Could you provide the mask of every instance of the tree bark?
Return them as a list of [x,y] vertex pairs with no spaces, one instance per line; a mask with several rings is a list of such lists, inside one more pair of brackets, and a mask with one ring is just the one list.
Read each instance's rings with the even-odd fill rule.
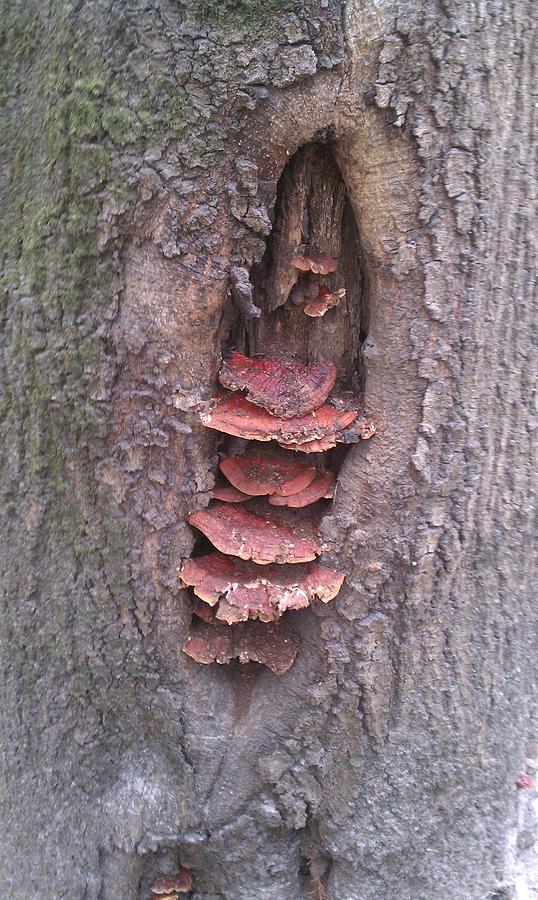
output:
[[[3,804],[0,870],[4,897],[146,899],[157,874],[191,867],[196,899],[477,900],[515,896],[518,856],[531,840],[529,791],[516,791],[516,775],[535,754],[531,710],[535,688],[536,614],[532,606],[532,503],[533,145],[536,104],[531,0],[462,3],[458,0],[324,0],[223,3],[167,0],[5,0],[1,5],[3,280],[2,339],[2,508]],[[357,229],[361,270],[361,383],[376,437],[350,448],[339,473],[336,499],[322,526],[329,561],[346,571],[346,583],[331,605],[286,614],[303,640],[295,665],[281,678],[261,666],[200,666],[181,652],[191,617],[188,592],[179,588],[177,570],[195,546],[187,515],[207,502],[217,469],[217,436],[199,423],[199,405],[212,396],[230,308],[230,268],[260,266],[274,216],[278,180],[292,154],[309,145],[328,146],[344,181]]]

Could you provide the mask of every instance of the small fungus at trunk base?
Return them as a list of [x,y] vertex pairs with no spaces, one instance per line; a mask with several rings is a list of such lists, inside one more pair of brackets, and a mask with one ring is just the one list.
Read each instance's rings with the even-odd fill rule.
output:
[[[228,622],[244,621],[249,618],[259,619],[264,622],[276,621],[287,609],[298,609],[308,607],[316,597],[326,604],[337,595],[344,580],[344,575],[316,562],[288,565],[269,565],[261,569],[255,564],[224,555],[218,552],[213,552],[204,556],[189,560],[182,567],[180,577],[184,584],[192,587],[196,596],[213,608],[221,602],[215,618]],[[201,618],[209,620],[202,612]],[[221,609],[224,600],[225,606]]]
[[[251,440],[267,441],[275,440],[283,446],[298,449],[297,445],[328,438],[333,442],[328,446],[333,446],[341,439],[337,436],[352,423],[357,416],[357,410],[341,410],[327,404],[303,416],[288,419],[275,416],[251,403],[243,397],[230,395],[218,399],[209,411],[200,414],[200,419],[205,426],[224,433]],[[304,452],[311,452],[306,447]]]
[[225,664],[236,658],[242,663],[257,662],[271,669],[275,674],[280,675],[287,671],[293,663],[300,646],[300,639],[293,629],[283,623],[275,624],[266,624],[255,621],[246,622],[235,625],[214,625],[194,619],[189,638],[183,646],[183,651],[194,660],[203,664],[218,663]]
[[316,363],[309,366],[299,363],[283,363],[273,359],[252,359],[234,350],[227,359],[223,361],[219,374],[219,381],[224,387],[234,391],[246,391],[249,401],[265,409],[274,415],[287,418],[303,415],[322,406],[335,384],[336,376],[336,365],[331,362]]
[[519,772],[517,776],[515,784],[518,789],[532,789],[536,787],[535,780],[528,773],[524,772]]
[[189,523],[199,529],[213,544],[221,552],[232,555],[264,565],[271,563],[298,563],[312,560],[322,552],[319,541],[307,536],[302,536],[298,530],[271,521],[248,511],[241,506],[217,502],[212,506],[194,513],[188,518]]
[[257,496],[274,494],[284,496],[296,493],[307,487],[316,477],[318,472],[314,466],[291,459],[284,459],[271,455],[247,454],[249,455],[228,457],[219,462],[221,470],[235,488],[244,493],[253,496]]
[[311,271],[315,274],[326,275],[335,272],[338,264],[335,258],[322,254],[313,253],[295,256],[291,261],[291,265],[298,270],[305,272]]

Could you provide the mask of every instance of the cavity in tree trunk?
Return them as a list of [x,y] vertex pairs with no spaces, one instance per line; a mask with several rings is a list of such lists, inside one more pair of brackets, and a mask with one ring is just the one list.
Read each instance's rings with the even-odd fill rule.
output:
[[[519,854],[529,845],[531,822],[515,777],[533,754],[531,715],[537,624],[531,601],[532,456],[532,148],[536,113],[531,0],[498,0],[485,4],[399,0],[352,2],[117,0],[3,0],[1,5],[2,189],[2,511],[3,807],[0,874],[4,897],[148,899],[156,876],[189,866],[196,899],[476,900],[514,896]],[[283,335],[308,362],[329,355],[377,428],[374,437],[337,452],[338,491],[321,524],[327,562],[347,575],[337,599],[285,615],[302,642],[294,665],[282,676],[256,664],[199,665],[182,652],[191,621],[191,594],[180,586],[177,570],[196,548],[187,517],[208,502],[218,468],[219,436],[200,423],[200,409],[215,394],[221,351],[232,343],[252,353],[281,350]],[[282,251],[313,224],[341,265],[346,302],[306,329],[300,307],[290,304]]]

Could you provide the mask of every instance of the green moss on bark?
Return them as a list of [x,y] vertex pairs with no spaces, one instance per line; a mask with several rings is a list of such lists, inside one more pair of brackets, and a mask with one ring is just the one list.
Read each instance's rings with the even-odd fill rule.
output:
[[[0,34],[2,145],[7,174],[4,226],[0,239],[4,331],[3,338],[4,368],[0,415],[7,445],[17,436],[19,491],[43,489],[50,498],[50,511],[44,530],[78,556],[87,542],[84,508],[93,509],[91,473],[95,459],[103,453],[106,423],[98,405],[92,398],[98,388],[105,350],[97,332],[117,287],[112,256],[101,253],[98,243],[98,218],[104,198],[120,192],[123,200],[132,198],[132,188],[119,163],[119,149],[142,139],[143,124],[126,103],[126,93],[104,66],[86,25],[79,24],[74,3],[4,3],[0,7],[2,26]],[[80,495],[73,503],[72,470],[78,472]]]
[[187,5],[188,14],[195,20],[214,22],[222,25],[229,24],[236,28],[247,32],[272,18],[279,13],[290,11],[293,7],[292,0],[188,0]]
[[[6,360],[10,360],[0,409],[5,418],[24,419],[27,432],[22,465],[28,476],[54,468],[54,481],[60,483],[58,470],[70,447],[91,449],[93,455],[100,453],[104,425],[97,405],[89,399],[96,389],[103,356],[103,344],[97,334],[117,286],[112,254],[103,254],[98,245],[98,218],[105,197],[126,209],[135,199],[128,166],[123,166],[122,151],[142,155],[147,144],[169,134],[180,138],[186,131],[187,106],[182,88],[163,77],[152,80],[132,98],[128,86],[103,60],[110,41],[106,23],[95,22],[95,28],[103,27],[97,42],[87,21],[81,22],[79,4],[68,2],[23,3],[4,0],[0,4],[1,22],[0,41],[3,156],[7,162],[5,225],[0,240],[3,273],[2,284],[10,318],[6,333]],[[19,297],[24,297],[23,306],[15,313]]]
[[[106,200],[128,208],[134,198],[134,185],[122,152],[143,154],[146,141],[168,128],[162,98],[156,125],[147,129],[143,118],[152,119],[150,97],[144,110],[132,108],[127,87],[104,63],[102,49],[108,45],[102,33],[96,41],[87,22],[80,22],[80,4],[0,0],[0,149],[6,177],[2,188],[3,226],[0,230],[0,330],[0,426],[2,445],[7,448],[0,484],[4,509],[13,509],[11,539],[1,548],[8,553],[6,596],[17,612],[9,644],[23,659],[31,630],[33,661],[20,672],[20,692],[32,706],[35,682],[47,671],[68,672],[73,668],[73,647],[63,639],[71,617],[76,616],[76,633],[90,635],[119,616],[118,609],[130,605],[129,544],[124,519],[114,500],[98,490],[94,474],[95,464],[106,452],[107,413],[97,399],[106,351],[99,333],[119,285],[113,249],[104,253],[99,245],[99,217]],[[71,689],[83,695],[97,691],[101,665],[103,698],[107,691],[106,650],[94,653],[91,641],[80,641]],[[26,599],[28,571],[39,587],[39,624]],[[44,511],[33,523],[25,521],[24,510],[35,506]],[[18,543],[33,557],[19,561],[13,546]]]

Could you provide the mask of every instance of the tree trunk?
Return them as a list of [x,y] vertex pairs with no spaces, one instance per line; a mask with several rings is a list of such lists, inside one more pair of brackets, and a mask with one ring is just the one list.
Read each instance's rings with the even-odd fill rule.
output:
[[[531,0],[420,0],[264,0],[147,0],[4,0],[1,4],[3,277],[2,346],[2,613],[3,897],[147,899],[156,875],[189,866],[197,899],[476,900],[516,896],[519,857],[530,841],[530,791],[516,791],[516,777],[533,755],[531,716],[537,622],[531,603],[532,450],[532,148],[536,113]],[[319,184],[329,153],[341,218],[319,199],[319,221],[328,241],[341,220],[342,277],[355,300],[330,342],[322,331],[300,350],[316,358],[329,350],[363,398],[377,435],[340,453],[337,497],[321,523],[329,561],[347,574],[345,584],[332,604],[285,614],[303,642],[294,665],[281,677],[256,664],[199,665],[181,651],[192,619],[190,593],[179,588],[178,569],[196,545],[187,515],[207,504],[217,469],[218,435],[200,424],[200,405],[214,394],[221,349],[230,338],[267,350],[283,311],[262,304],[262,320],[242,322],[230,297],[230,268],[248,269],[259,301],[261,283],[283,284],[276,253],[293,218],[275,232],[278,213],[300,195],[301,159],[313,160],[309,184]],[[305,336],[291,310],[284,333],[300,342]],[[320,186],[305,201],[313,218]]]

